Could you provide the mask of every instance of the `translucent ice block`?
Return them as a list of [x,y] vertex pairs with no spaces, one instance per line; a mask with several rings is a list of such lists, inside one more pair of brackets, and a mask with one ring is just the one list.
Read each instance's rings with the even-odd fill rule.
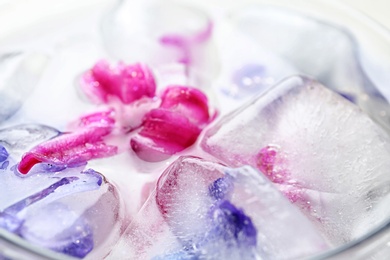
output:
[[212,47],[211,40],[213,29],[213,24],[207,13],[201,9],[168,0],[163,2],[152,0],[144,1],[126,1],[120,2],[102,19],[102,36],[107,50],[112,56],[130,62],[144,62],[154,67],[157,72],[157,77],[160,84],[167,85],[171,84],[194,85],[201,87],[206,87],[216,72],[216,66],[215,51]]
[[[356,103],[375,120],[387,127],[390,121],[388,101],[378,89],[387,89],[387,84],[374,85],[373,81],[364,69],[361,63],[361,53],[360,47],[353,33],[340,26],[290,10],[281,8],[263,7],[258,5],[236,10],[231,17],[231,21],[236,30],[253,40],[260,46],[271,53],[287,61],[301,74],[307,75],[316,79],[323,84],[344,95]],[[283,76],[291,76],[290,73]]]
[[298,73],[297,69],[292,66],[289,61],[269,51],[263,47],[249,35],[233,26],[227,23],[219,24],[217,32],[219,41],[217,42],[220,55],[221,65],[221,71],[216,81],[213,85],[220,89],[218,99],[224,102],[223,98],[227,98],[226,103],[230,106],[222,106],[223,112],[234,108],[235,103],[240,104],[245,100],[260,92],[265,91],[277,82],[289,75],[294,75]]
[[26,177],[21,176],[16,170],[16,163],[4,147],[0,144],[0,198],[7,198],[0,201],[0,228],[10,231],[32,243],[62,253],[81,258],[87,255],[100,258],[109,252],[111,246],[118,238],[125,223],[124,210],[122,203],[114,186],[104,178],[101,174],[90,169],[83,169],[82,167],[54,172],[50,167],[36,167],[33,172]]
[[60,132],[54,128],[48,126],[35,124],[22,124],[0,129],[0,145],[2,145],[16,158],[20,158],[23,153],[35,146],[43,142],[60,135]]
[[224,117],[215,125],[207,131],[201,142],[202,148],[230,166],[252,165],[266,174],[290,200],[301,208],[333,243],[340,244],[357,237],[370,229],[370,226],[358,224],[364,221],[375,225],[384,219],[373,213],[373,209],[387,194],[383,188],[390,182],[390,140],[388,134],[350,101],[326,88],[317,82],[308,78],[296,76],[286,79],[239,109]]
[[327,244],[307,218],[295,207],[289,203],[267,178],[251,167],[231,168],[195,157],[179,157],[166,169],[159,179],[155,189],[110,255],[108,259],[259,259],[289,259],[298,258],[318,252],[327,248]]

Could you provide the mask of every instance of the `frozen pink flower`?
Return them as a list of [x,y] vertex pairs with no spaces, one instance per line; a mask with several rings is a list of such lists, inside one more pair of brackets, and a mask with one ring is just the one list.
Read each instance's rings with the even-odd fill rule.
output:
[[146,161],[161,161],[176,153],[181,151],[195,143],[201,131],[212,119],[209,112],[208,101],[206,96],[199,90],[194,88],[179,86],[171,86],[166,89],[162,95],[162,99],[160,107],[150,111],[144,118],[140,132],[131,139],[130,143],[132,148],[139,157]]
[[128,104],[143,97],[152,97],[155,95],[156,85],[154,77],[151,70],[146,65],[138,63],[130,65],[127,65],[120,61],[116,66],[110,64],[106,61],[102,60],[95,64],[93,68],[85,73],[82,77],[81,84],[82,89],[91,100],[96,103],[108,103],[112,100],[119,99],[123,104]]
[[258,169],[264,173],[272,182],[277,183],[288,183],[289,181],[290,175],[285,168],[286,161],[285,163],[279,147],[274,145],[268,145],[260,150],[256,157],[256,161]]

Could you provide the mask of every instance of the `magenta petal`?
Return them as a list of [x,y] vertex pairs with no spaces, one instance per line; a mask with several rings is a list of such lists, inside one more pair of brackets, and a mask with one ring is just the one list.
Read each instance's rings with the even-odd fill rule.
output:
[[157,162],[162,161],[168,159],[171,155],[171,153],[167,152],[164,148],[157,144],[151,139],[149,138],[143,137],[140,135],[135,135],[130,141],[130,146],[140,159],[150,162]]
[[154,77],[151,71],[147,66],[138,63],[131,66],[124,66],[122,72],[122,84],[121,88],[117,88],[118,94],[123,102],[123,103],[128,104],[145,96],[149,97],[153,97],[155,94],[156,86],[155,82]]
[[92,69],[84,74],[81,81],[81,87],[88,97],[95,103],[108,103],[113,99],[119,99],[123,104],[128,104],[143,97],[153,97],[155,94],[156,86],[154,77],[150,69],[145,65],[139,63],[131,65],[127,65],[123,63],[118,63],[117,66],[110,65],[107,61],[99,61]]
[[160,109],[154,109],[146,115],[141,132],[139,134],[143,136],[153,138],[157,141],[171,143],[184,148],[192,145],[195,141],[201,130],[201,129],[194,125],[189,120],[185,115],[159,108]]
[[172,155],[185,149],[195,143],[197,138],[204,127],[211,121],[210,117],[207,97],[200,90],[193,88],[181,86],[170,86],[163,92],[160,108],[154,109],[145,115],[140,132],[132,138],[130,144],[132,148],[139,157],[146,161],[160,161],[165,159]]
[[76,166],[85,163],[91,159],[100,158],[115,155],[117,152],[117,147],[105,144],[102,138],[112,132],[112,128],[108,127],[88,127],[90,128],[85,128],[73,133],[65,134],[41,144],[37,146],[25,154],[18,166],[20,173],[25,174],[36,164],[41,162],[68,167]]
[[162,99],[161,108],[168,108],[173,111],[184,114],[195,124],[206,124],[210,121],[210,117],[207,97],[204,93],[199,90],[195,88],[186,87],[182,86],[170,86],[162,93]]
[[111,90],[106,88],[112,85],[111,78],[111,73],[109,65],[106,61],[100,61],[95,64],[93,68],[85,73],[84,74],[81,79],[81,87],[85,94],[90,98],[92,102],[97,103],[107,103],[108,99],[108,96],[111,92]]
[[132,138],[130,143],[132,148],[140,158],[146,161],[160,161],[166,159],[171,155],[181,151],[190,146],[195,142],[201,130],[201,129],[189,122],[187,118],[181,114],[160,108],[161,109],[154,109],[146,115],[141,131],[137,135]]

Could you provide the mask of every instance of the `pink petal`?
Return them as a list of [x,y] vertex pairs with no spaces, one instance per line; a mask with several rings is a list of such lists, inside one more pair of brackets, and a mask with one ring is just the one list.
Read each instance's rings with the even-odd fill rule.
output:
[[140,158],[146,161],[160,161],[166,159],[171,155],[181,151],[195,143],[196,139],[202,130],[190,122],[184,115],[160,108],[161,109],[153,109],[150,113],[146,115],[141,131],[131,139],[131,146],[132,148]]
[[19,173],[25,174],[29,172],[34,165],[41,162],[69,167],[77,166],[86,162],[91,159],[106,157],[111,156],[117,153],[117,147],[105,144],[102,138],[112,132],[112,128],[108,127],[88,127],[90,128],[85,128],[73,133],[65,134],[41,144],[37,146],[25,154],[18,166]]
[[207,97],[204,93],[199,90],[195,88],[186,87],[182,86],[168,86],[162,95],[162,99],[161,108],[167,108],[177,112],[185,115],[195,124],[206,124],[210,121],[210,117]]
[[131,65],[127,65],[120,62],[115,66],[111,65],[106,61],[99,61],[92,69],[84,74],[81,81],[81,86],[83,90],[93,103],[108,103],[113,99],[119,99],[123,104],[128,104],[143,97],[153,97],[155,94],[156,86],[154,77],[150,69],[145,65],[138,63]]
[[159,108],[151,110],[150,113],[146,114],[143,121],[141,131],[131,139],[130,144],[133,150],[140,158],[146,161],[160,161],[166,159],[170,156],[185,149],[195,143],[202,130],[211,120],[209,110],[207,97],[200,90],[193,88],[181,86],[170,86],[163,92],[161,104]]

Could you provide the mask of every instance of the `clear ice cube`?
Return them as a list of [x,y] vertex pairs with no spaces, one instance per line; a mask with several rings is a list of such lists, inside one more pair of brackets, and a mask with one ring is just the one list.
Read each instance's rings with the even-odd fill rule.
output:
[[[272,7],[250,6],[252,7],[238,10],[231,15],[231,21],[236,30],[253,40],[261,47],[291,64],[299,73],[313,77],[326,86],[344,95],[356,103],[375,120],[381,123],[383,127],[388,127],[390,120],[389,102],[378,89],[387,89],[387,86],[376,86],[362,64],[360,47],[353,33],[346,28],[291,10]],[[291,76],[290,73],[284,76]]]
[[111,245],[118,239],[122,229],[126,222],[124,208],[114,185],[109,182],[99,173],[91,169],[85,169],[81,167],[54,172],[49,171],[44,167],[36,168],[34,172],[26,176],[22,176],[17,172],[14,158],[8,154],[7,150],[0,143],[1,163],[8,162],[7,167],[0,167],[0,197],[8,199],[0,201],[0,227],[14,233],[32,243],[49,249],[76,257],[96,257],[100,258],[109,252]]
[[0,129],[0,145],[4,146],[8,151],[10,153],[16,158],[21,158],[22,154],[33,147],[43,142],[60,135],[60,132],[54,128],[48,126],[35,124],[22,124]]
[[221,70],[219,76],[213,85],[218,88],[218,97],[221,101],[229,104],[229,106],[222,106],[222,110],[233,109],[232,105],[237,103],[236,107],[245,100],[261,92],[265,91],[270,87],[287,76],[297,74],[298,70],[285,59],[268,51],[257,42],[250,36],[240,31],[233,26],[226,23],[218,25],[217,35],[219,40],[216,42],[221,62]]
[[108,259],[259,259],[288,259],[299,258],[319,252],[327,248],[327,243],[306,217],[283,196],[265,176],[249,166],[238,168],[229,168],[219,164],[195,157],[188,156],[179,158],[168,167],[160,177],[155,190],[150,196],[139,213],[135,217],[119,242],[114,248]]
[[201,144],[203,149],[230,166],[250,165],[257,168],[273,181],[284,194],[306,214],[332,243],[340,244],[358,237],[368,231],[372,226],[361,225],[362,221],[376,225],[385,219],[377,216],[372,209],[386,197],[384,191],[390,181],[389,169],[390,141],[388,134],[357,107],[346,99],[326,88],[317,82],[305,77],[296,76],[287,79],[230,114],[225,116],[206,132]]
[[[145,1],[129,1],[119,2],[102,20],[102,35],[106,49],[114,57],[130,62],[144,62],[154,67],[159,84],[167,85],[172,84],[192,85],[206,87],[216,72],[217,67],[214,48],[211,42],[211,37],[213,30],[213,24],[207,13],[201,9],[171,1],[162,2],[153,0]],[[181,81],[172,82],[172,79]]]

